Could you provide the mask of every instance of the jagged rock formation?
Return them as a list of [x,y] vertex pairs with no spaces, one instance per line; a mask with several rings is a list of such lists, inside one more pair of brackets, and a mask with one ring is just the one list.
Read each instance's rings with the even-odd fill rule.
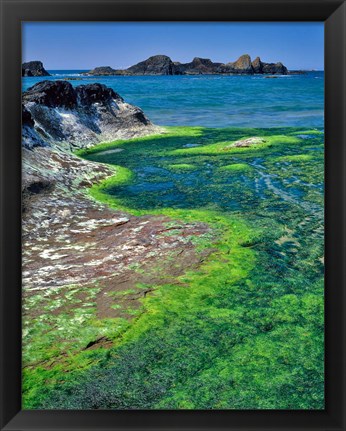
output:
[[276,63],[262,63],[262,73],[265,74],[280,74],[284,75],[288,74],[287,68],[280,62]]
[[56,144],[67,148],[88,146],[103,141],[108,141],[120,138],[128,138],[136,135],[152,133],[156,128],[144,114],[141,109],[125,102],[122,97],[111,89],[101,84],[91,84],[74,87],[67,81],[41,81],[23,93],[23,146],[28,148]]
[[172,61],[168,56],[162,55],[158,55],[148,58],[148,59],[128,68],[126,71],[134,75],[173,75],[175,66]]
[[50,74],[44,69],[43,64],[41,61],[31,61],[22,64],[22,76],[28,77],[39,76],[50,76]]
[[215,63],[208,59],[196,57],[189,63],[173,62],[168,56],[162,55],[153,56],[139,63],[124,70],[116,70],[109,67],[103,68],[104,67],[96,68],[85,74],[88,75],[187,75],[210,74],[234,74],[238,75],[265,74],[288,74],[288,70],[281,62],[275,63],[263,63],[258,56],[252,63],[249,55],[246,54],[239,57],[237,61],[226,63]]
[[259,74],[263,73],[263,63],[261,62],[260,57],[256,57],[254,61],[253,59],[252,65],[253,71],[255,74]]
[[252,63],[252,67],[254,71],[254,73],[259,74],[279,74],[286,75],[288,72],[287,68],[280,62],[274,63],[263,63],[258,56],[256,58]]
[[[153,125],[139,108],[128,104],[111,89],[99,84],[84,85],[74,88],[70,83],[63,81],[42,81],[23,94],[22,114],[23,136],[23,177],[22,182],[23,206],[23,300],[36,293],[58,288],[61,295],[68,293],[72,286],[78,286],[81,290],[96,286],[101,290],[95,299],[97,318],[132,317],[126,310],[142,307],[141,299],[155,288],[144,290],[137,285],[144,283],[154,286],[163,283],[174,283],[176,278],[187,270],[199,266],[210,250],[198,251],[189,238],[211,233],[211,229],[203,223],[175,223],[174,234],[166,235],[170,229],[170,218],[162,216],[135,217],[112,209],[89,198],[86,188],[118,172],[105,164],[83,160],[72,153],[69,145],[77,147],[95,144],[101,140],[144,135],[162,130]],[[108,293],[133,291],[131,295],[122,296],[120,310],[113,307],[114,301]],[[34,308],[25,310],[29,319],[41,311]],[[134,266],[142,269],[136,273]],[[156,273],[152,268],[161,268]]]
[[121,75],[128,74],[130,73],[124,73],[124,71],[120,70],[116,70],[112,68],[109,66],[100,66],[102,67],[97,67],[87,73],[88,75],[99,76],[117,75]]
[[195,57],[192,62],[183,64],[179,63],[175,64],[175,74],[193,75],[200,74],[214,74],[216,69],[222,63],[213,63],[210,59],[206,59],[197,57]]
[[219,72],[225,74],[252,74],[254,73],[251,62],[251,59],[249,55],[245,54],[240,57],[237,61],[224,64],[220,65],[218,69]]

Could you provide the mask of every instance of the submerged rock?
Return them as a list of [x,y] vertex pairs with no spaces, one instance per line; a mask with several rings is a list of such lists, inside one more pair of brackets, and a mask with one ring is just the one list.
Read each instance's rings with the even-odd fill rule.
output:
[[258,137],[252,137],[244,139],[243,139],[233,142],[232,144],[225,147],[224,146],[224,150],[226,150],[234,148],[238,148],[245,147],[243,148],[249,147],[253,145],[264,143],[266,142],[265,139]]
[[42,76],[50,76],[50,74],[44,69],[43,64],[41,61],[31,61],[22,64],[22,75],[23,77]]

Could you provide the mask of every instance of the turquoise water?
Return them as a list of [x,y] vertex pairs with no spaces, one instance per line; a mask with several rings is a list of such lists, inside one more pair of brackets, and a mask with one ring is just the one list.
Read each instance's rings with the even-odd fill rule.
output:
[[212,75],[190,76],[139,76],[85,77],[80,75],[81,71],[76,70],[66,71],[55,71],[51,70],[52,77],[33,77],[23,78],[23,91],[41,80],[52,79],[74,78],[69,83],[76,85],[98,82],[102,83],[112,88],[122,96],[126,101],[142,108],[147,115],[155,124],[173,126],[238,127],[284,127],[288,126],[309,128],[324,126],[324,72],[309,72],[304,75],[277,76],[273,79],[261,75],[245,76],[228,76]]

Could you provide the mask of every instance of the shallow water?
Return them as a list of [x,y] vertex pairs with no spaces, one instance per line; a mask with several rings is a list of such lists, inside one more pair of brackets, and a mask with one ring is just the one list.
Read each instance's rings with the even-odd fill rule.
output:
[[[112,150],[97,152],[87,157],[93,160],[123,166],[131,170],[134,175],[129,183],[108,188],[106,193],[119,199],[130,208],[151,210],[165,207],[193,209],[212,208],[219,211],[238,211],[244,216],[255,209],[263,211],[269,211],[278,204],[288,205],[287,210],[301,209],[320,218],[323,212],[321,204],[310,201],[312,193],[319,203],[323,194],[323,182],[316,183],[316,179],[309,174],[308,182],[304,170],[311,170],[320,176],[323,172],[323,156],[313,151],[314,157],[309,159],[311,144],[317,149],[323,150],[323,134],[311,135],[309,139],[305,139],[303,134],[293,133],[299,140],[297,144],[289,145],[284,144],[262,150],[252,149],[238,152],[220,151],[216,154],[203,154],[203,147],[228,137],[231,141],[234,132],[226,129],[219,131],[220,139],[216,130],[206,129],[205,133],[197,137],[157,138],[128,142],[120,146],[127,151],[111,154]],[[279,210],[275,215],[279,219],[281,215]],[[288,134],[292,133],[292,129],[286,129]],[[234,164],[237,170],[231,170]],[[303,161],[298,158],[303,154]],[[212,133],[212,139],[207,137]],[[308,157],[304,162],[304,155]],[[261,133],[258,129],[255,134]],[[270,134],[268,130],[264,133]]]

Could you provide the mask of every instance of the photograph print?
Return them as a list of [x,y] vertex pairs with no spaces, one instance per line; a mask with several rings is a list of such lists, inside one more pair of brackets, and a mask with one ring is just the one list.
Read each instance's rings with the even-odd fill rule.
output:
[[324,28],[320,22],[26,22],[22,23],[22,405],[25,410],[324,410]]

